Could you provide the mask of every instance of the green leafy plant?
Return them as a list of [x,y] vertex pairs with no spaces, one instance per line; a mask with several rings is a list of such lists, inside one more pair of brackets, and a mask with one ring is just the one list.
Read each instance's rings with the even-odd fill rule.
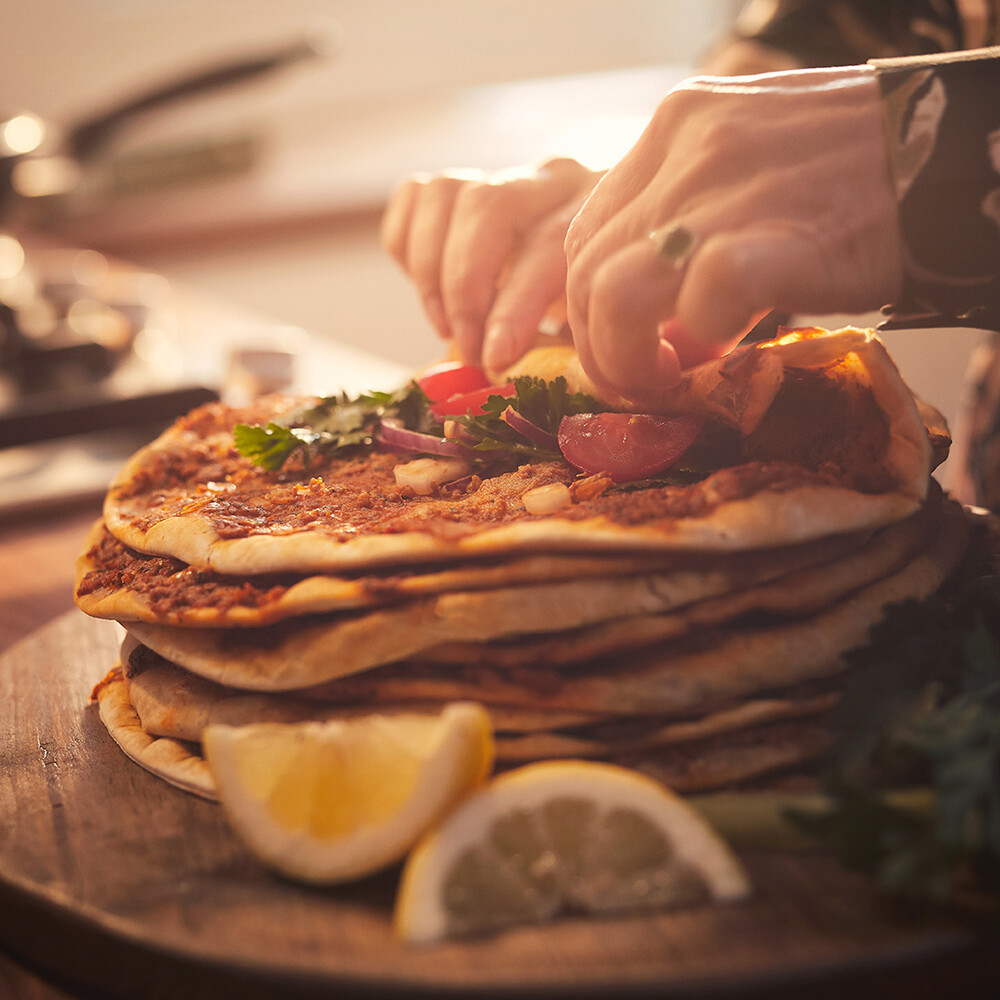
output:
[[[976,577],[926,602],[909,601],[891,608],[866,649],[851,654],[855,667],[839,708],[838,720],[844,736],[827,779],[828,809],[793,813],[799,827],[837,850],[847,865],[866,872],[892,891],[941,899],[969,886],[1000,893],[1000,575]],[[924,788],[928,793],[919,809],[899,802],[896,789]]]

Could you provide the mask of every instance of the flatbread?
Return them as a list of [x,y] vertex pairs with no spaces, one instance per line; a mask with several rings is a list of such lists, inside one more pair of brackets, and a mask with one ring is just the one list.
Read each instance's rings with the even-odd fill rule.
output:
[[98,520],[92,527],[76,565],[75,600],[81,610],[94,617],[196,628],[257,627],[293,617],[387,605],[446,592],[465,592],[544,583],[669,573],[681,604],[824,560],[864,539],[858,536],[826,538],[780,549],[743,553],[737,563],[730,556],[699,553],[624,553],[590,554],[546,553],[427,567],[401,567],[392,571],[341,575],[274,575],[233,577],[191,567],[174,558],[137,553],[123,544]]
[[397,458],[374,451],[355,458],[319,456],[310,464],[272,473],[253,466],[234,451],[231,431],[236,422],[263,423],[295,407],[294,399],[263,400],[243,410],[212,403],[182,419],[128,462],[108,492],[103,514],[110,531],[130,547],[228,574],[340,572],[345,569],[540,550],[742,550],[791,544],[833,534],[871,529],[905,517],[919,506],[925,495],[933,453],[915,401],[879,340],[869,331],[847,330],[834,333],[798,331],[766,344],[748,345],[688,373],[665,408],[708,413],[743,433],[742,458],[690,486],[657,486],[631,491],[608,490],[547,515],[529,515],[520,499],[528,489],[551,482],[572,482],[577,474],[564,462],[536,463],[485,480],[470,492],[414,498],[397,488],[391,474]]
[[153,736],[144,731],[138,716],[129,700],[126,687],[118,669],[102,682],[95,691],[101,718],[111,736],[126,756],[154,775],[183,790],[207,799],[216,799],[214,780],[205,761],[195,747],[178,740]]
[[940,496],[935,492],[934,500],[908,519],[886,528],[858,547],[847,548],[840,557],[777,576],[772,580],[690,604],[677,613],[649,614],[629,617],[550,636],[534,636],[480,643],[450,642],[430,649],[425,657],[436,662],[460,664],[474,663],[510,668],[542,663],[564,667],[601,657],[620,656],[628,651],[673,642],[700,628],[710,627],[754,613],[794,617],[801,617],[818,612],[840,598],[900,568],[924,546],[939,524]]
[[[433,650],[447,643],[441,660],[513,665],[517,663],[564,664],[655,642],[662,645],[694,630],[758,610],[808,613],[832,602],[893,570],[920,546],[934,522],[932,509],[889,528],[843,558],[783,574],[781,558],[744,568],[743,560],[734,558],[728,570],[557,582],[476,592],[456,592],[360,614],[280,623],[265,630],[194,629],[137,622],[126,623],[129,634],[167,659],[199,675],[238,689],[276,691],[309,687],[409,658],[435,659]],[[517,647],[496,642],[512,636],[531,636]],[[773,586],[755,581],[769,578],[768,568],[777,578]]]
[[[760,781],[816,762],[834,738],[826,716],[837,700],[848,652],[862,645],[889,603],[931,595],[951,572],[967,547],[969,525],[960,507],[942,500],[929,475],[950,440],[939,414],[915,400],[872,332],[805,330],[746,347],[689,371],[664,401],[662,412],[700,415],[711,423],[694,450],[696,467],[710,450],[714,464],[699,483],[614,485],[607,476],[584,478],[563,461],[529,462],[514,471],[476,476],[422,498],[394,484],[399,455],[377,450],[294,459],[278,473],[258,469],[236,452],[232,432],[235,423],[262,424],[298,408],[304,400],[273,396],[240,408],[214,403],[190,413],[133,457],[115,480],[77,568],[76,601],[87,613],[124,622],[123,666],[96,690],[102,718],[125,753],[155,775],[210,799],[215,792],[197,740],[212,722],[298,721],[428,708],[459,699],[481,702],[492,714],[501,766],[565,755],[611,760],[648,771],[683,793]],[[522,373],[568,379],[571,389],[592,392],[572,350],[560,347],[527,356]],[[522,499],[527,490],[555,482],[569,485],[572,502],[549,515],[529,515]]]
[[731,708],[718,710],[698,719],[670,722],[628,737],[616,739],[601,738],[599,733],[578,732],[572,733],[541,730],[523,734],[502,734],[496,741],[497,759],[511,765],[536,760],[568,757],[605,760],[630,755],[646,754],[661,748],[678,746],[721,737],[780,721],[822,716],[837,704],[838,696],[834,691],[804,699],[774,696],[751,699]]
[[[121,649],[122,675],[133,707],[146,734],[199,743],[204,727],[216,723],[240,725],[261,721],[292,723],[302,721],[337,719],[373,713],[418,712],[438,713],[442,707],[439,702],[407,702],[399,704],[361,702],[355,705],[329,705],[316,698],[248,692],[226,687],[193,674],[153,653],[130,636],[126,636]],[[530,706],[523,707],[499,705],[490,708],[494,729],[504,733],[520,733],[577,727],[605,720],[606,716],[596,713],[535,710]]]
[[816,763],[832,748],[835,737],[829,726],[808,720],[794,720],[722,736],[707,741],[663,748],[636,755],[625,755],[616,762],[641,770],[680,794],[692,794],[751,784],[766,786],[768,781],[811,765],[814,771]]
[[[489,707],[500,759],[512,761],[559,756],[602,757],[699,739],[778,720],[821,714],[834,706],[838,696],[835,691],[790,691],[750,700],[727,707],[700,718],[665,722],[634,720],[624,730],[620,722],[609,725],[609,717],[593,713],[573,713],[494,705]],[[250,694],[207,681],[159,658],[127,637],[122,648],[122,674],[130,701],[147,735],[199,743],[205,727],[212,724],[244,725],[263,721],[290,723],[350,718],[373,713],[440,712],[442,703],[427,703],[328,705],[319,700],[278,695]]]
[[922,600],[934,593],[959,563],[967,544],[970,529],[960,506],[947,503],[941,527],[928,546],[897,572],[862,588],[811,617],[753,627],[745,623],[700,630],[686,643],[593,661],[569,671],[541,663],[528,667],[468,666],[408,661],[345,677],[312,690],[316,697],[351,702],[364,698],[389,701],[474,699],[488,704],[530,704],[536,708],[605,712],[610,714],[684,716],[765,691],[837,675],[845,669],[844,654],[867,643],[869,632],[888,605],[910,599]]
[[[737,732],[710,733],[689,743],[665,743],[614,759],[653,774],[680,793],[707,791],[762,778],[770,773],[804,764],[821,755],[830,745],[833,736],[828,726],[808,720],[794,719],[746,728]],[[214,779],[197,743],[161,737],[152,737],[143,730],[120,674],[111,674],[96,692],[101,718],[113,739],[127,756],[150,773],[183,790],[211,800],[217,798]],[[519,762],[514,759],[498,763],[502,768]]]

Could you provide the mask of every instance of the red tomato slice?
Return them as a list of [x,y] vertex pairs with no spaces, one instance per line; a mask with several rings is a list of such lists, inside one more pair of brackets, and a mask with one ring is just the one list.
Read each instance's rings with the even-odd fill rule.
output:
[[457,394],[469,392],[489,386],[489,380],[482,368],[457,361],[453,362],[444,362],[427,369],[417,381],[419,386],[434,404]]
[[430,408],[433,415],[439,420],[451,416],[464,415],[468,413],[478,414],[491,395],[498,395],[506,397],[515,395],[515,389],[512,382],[502,386],[489,386],[472,391],[456,394],[433,404]]
[[704,423],[703,418],[692,416],[666,416],[620,413],[568,415],[562,419],[558,432],[559,446],[566,460],[587,474],[606,473],[616,482],[626,482],[646,478],[662,471],[678,460],[695,440]]

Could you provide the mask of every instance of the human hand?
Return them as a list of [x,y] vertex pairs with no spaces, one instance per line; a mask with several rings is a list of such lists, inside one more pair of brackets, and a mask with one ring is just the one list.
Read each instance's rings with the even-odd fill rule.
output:
[[878,83],[868,66],[733,78],[692,78],[666,96],[638,142],[601,181],[570,226],[566,241],[568,314],[582,365],[598,387],[652,410],[679,378],[683,364],[728,350],[759,317],[772,309],[790,313],[855,312],[879,307],[897,296],[902,282],[902,255],[896,208],[882,130]]
[[549,306],[564,295],[566,272],[564,241],[569,223],[601,175],[572,160],[558,158],[534,170],[490,175],[482,172],[466,172],[414,178],[404,183],[390,200],[382,224],[382,242],[414,283],[429,319],[442,337],[453,338],[461,358],[497,371],[516,361],[530,345]]

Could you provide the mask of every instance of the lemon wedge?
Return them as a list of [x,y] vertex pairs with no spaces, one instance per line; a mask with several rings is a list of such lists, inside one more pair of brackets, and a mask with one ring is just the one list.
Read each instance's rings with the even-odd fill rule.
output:
[[751,889],[745,870],[725,843],[687,803],[659,783],[634,770],[604,763],[569,760],[533,763],[499,776],[464,801],[438,828],[430,831],[410,854],[402,874],[394,915],[395,933],[405,941],[420,942],[493,931],[512,925],[545,921],[564,913],[593,914],[635,912],[744,898]]
[[492,766],[494,751],[490,715],[481,705],[463,702],[447,705],[439,715],[374,715],[329,722],[206,727],[202,744],[222,804],[236,832],[259,859],[288,877],[315,884],[330,884],[360,878],[397,862],[429,827],[440,820],[465,794],[484,781]]

